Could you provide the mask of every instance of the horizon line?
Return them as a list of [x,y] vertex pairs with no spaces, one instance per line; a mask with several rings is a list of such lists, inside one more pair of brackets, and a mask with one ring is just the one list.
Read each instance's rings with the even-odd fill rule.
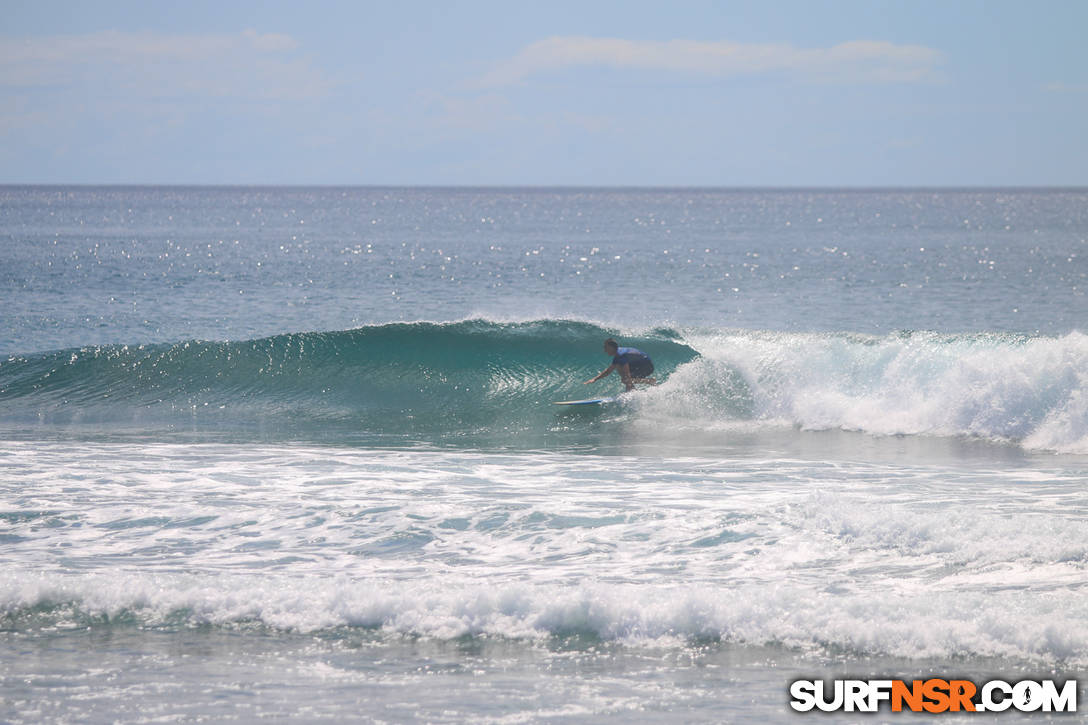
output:
[[606,184],[601,185],[573,184],[340,184],[218,183],[126,182],[93,183],[88,182],[0,182],[0,189],[27,188],[58,189],[66,188],[161,189],[352,189],[448,190],[453,191],[559,191],[563,190],[582,191],[594,190],[613,191],[1088,191],[1088,185],[1036,184],[1006,185],[799,185],[694,185],[632,184],[628,185]]

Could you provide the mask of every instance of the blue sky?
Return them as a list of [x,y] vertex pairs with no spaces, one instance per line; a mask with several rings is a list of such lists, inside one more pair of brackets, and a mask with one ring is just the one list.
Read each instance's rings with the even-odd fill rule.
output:
[[396,2],[37,2],[0,2],[0,183],[368,184],[383,185],[953,186],[1088,185],[1088,3],[1081,0],[1028,2],[848,2]]

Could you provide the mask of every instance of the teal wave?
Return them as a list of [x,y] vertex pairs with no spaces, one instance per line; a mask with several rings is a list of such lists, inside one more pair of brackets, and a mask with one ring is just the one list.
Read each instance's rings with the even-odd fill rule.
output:
[[[711,449],[730,439],[730,431],[786,427],[805,430],[846,430],[872,434],[983,438],[1073,454],[1088,454],[1088,336],[1075,332],[1057,338],[999,333],[957,334],[899,332],[879,337],[852,334],[657,328],[631,336],[588,321],[542,320],[514,323],[471,320],[447,323],[392,323],[341,331],[295,333],[237,342],[190,341],[163,345],[90,347],[17,357],[0,362],[0,427],[9,432],[35,426],[92,435],[190,435],[355,444],[412,444],[528,448],[559,447],[613,448],[636,440],[699,442]],[[611,335],[652,355],[662,384],[608,406],[557,407],[555,401],[618,393],[622,389],[617,375],[588,388],[581,383],[609,364],[601,342]]]
[[[279,436],[310,438],[368,435],[408,437],[425,441],[474,435],[513,437],[546,427],[556,416],[553,401],[620,390],[618,375],[587,389],[580,383],[608,365],[601,341],[618,332],[590,323],[556,319],[513,323],[471,320],[451,323],[392,323],[342,331],[294,333],[238,342],[190,341],[162,345],[89,347],[7,359],[0,363],[0,419],[23,423],[109,425],[206,431],[255,430]],[[620,338],[623,343],[648,350],[662,376],[696,357],[696,351],[680,342],[677,332],[663,328]]]

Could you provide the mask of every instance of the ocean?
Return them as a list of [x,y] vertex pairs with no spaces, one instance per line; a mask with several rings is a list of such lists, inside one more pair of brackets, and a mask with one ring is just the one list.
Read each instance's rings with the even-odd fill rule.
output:
[[[279,722],[931,722],[929,714],[799,714],[789,706],[794,679],[963,677],[970,680],[1087,679],[1088,665],[1088,189],[913,190],[5,187],[0,194],[0,722]],[[554,401],[620,393],[618,375],[582,385],[611,362],[601,349],[608,336],[651,355],[659,382],[600,406],[561,408]],[[1009,712],[996,716],[946,713],[941,722],[1072,720],[1063,714]]]

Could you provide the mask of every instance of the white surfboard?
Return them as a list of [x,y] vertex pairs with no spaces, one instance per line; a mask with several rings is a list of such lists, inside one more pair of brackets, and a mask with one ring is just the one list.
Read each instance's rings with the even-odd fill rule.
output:
[[615,397],[603,397],[601,398],[597,398],[581,400],[565,401],[558,401],[554,402],[555,405],[574,406],[597,405],[613,402],[618,398]]

